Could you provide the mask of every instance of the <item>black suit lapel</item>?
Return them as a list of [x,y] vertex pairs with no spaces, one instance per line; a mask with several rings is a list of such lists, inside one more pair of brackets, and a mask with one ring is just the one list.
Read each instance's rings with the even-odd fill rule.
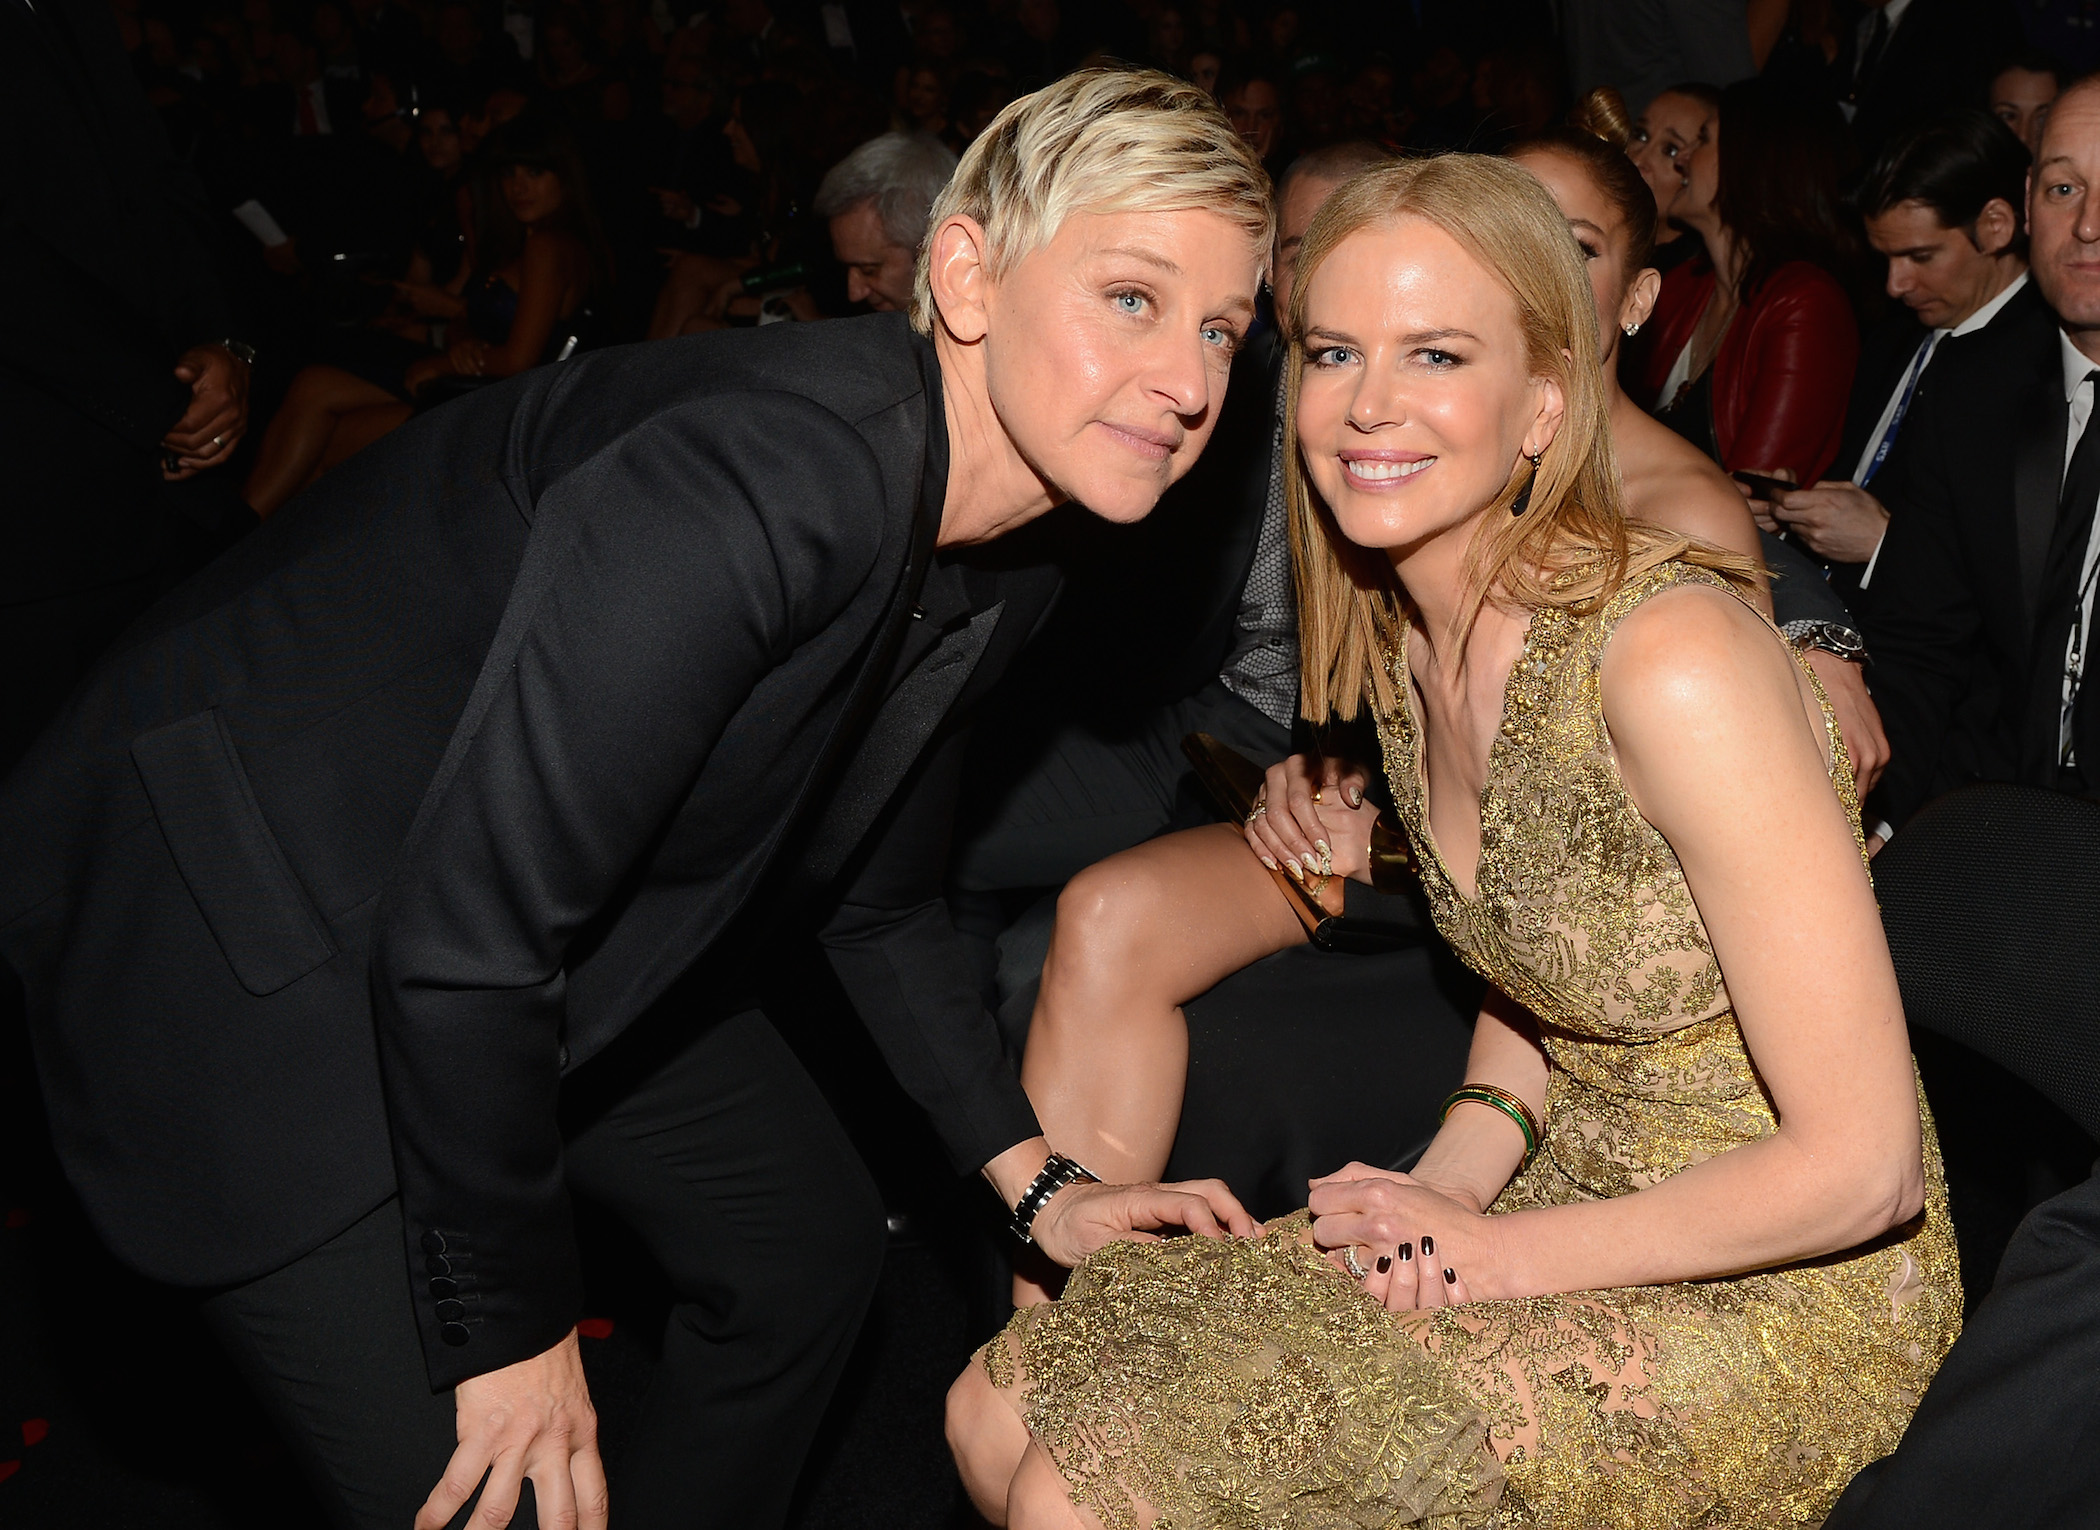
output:
[[2036,380],[2021,411],[2014,456],[2014,510],[2023,626],[2033,631],[2044,576],[2057,523],[2067,423],[2059,382],[2052,376]]
[[971,678],[998,628],[1007,603],[1002,600],[949,631],[886,698],[870,723],[809,841],[804,863],[805,876],[820,886],[832,882],[911,769]]

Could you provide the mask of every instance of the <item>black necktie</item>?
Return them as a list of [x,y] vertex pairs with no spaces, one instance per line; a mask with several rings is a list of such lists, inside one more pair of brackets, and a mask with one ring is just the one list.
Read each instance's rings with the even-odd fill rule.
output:
[[[2031,784],[2055,788],[2064,784],[2059,774],[2060,728],[2066,655],[2074,625],[2079,619],[2084,556],[2100,498],[2100,408],[2095,408],[2080,436],[2067,470],[2040,589],[2035,633],[2021,777]],[[2086,374],[2100,403],[2100,368]]]
[[1874,10],[1870,23],[1869,37],[1859,56],[1851,99],[1856,102],[1870,91],[1887,47],[1891,30],[1885,7]]

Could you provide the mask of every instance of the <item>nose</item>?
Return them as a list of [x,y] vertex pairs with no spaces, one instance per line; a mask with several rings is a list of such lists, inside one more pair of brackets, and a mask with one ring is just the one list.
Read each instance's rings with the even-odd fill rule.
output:
[[1913,275],[1909,269],[1907,263],[1899,260],[1890,260],[1886,285],[1886,291],[1890,297],[1899,299],[1914,286]]
[[1367,367],[1362,372],[1348,412],[1349,423],[1360,432],[1369,433],[1405,422],[1406,409],[1398,379],[1379,369]]
[[2079,241],[2087,244],[2100,243],[2100,200],[2088,193],[2082,197],[2075,232]]
[[1151,391],[1178,416],[1187,419],[1202,415],[1210,403],[1209,366],[1205,351],[1206,342],[1198,334],[1184,339],[1164,334],[1148,380]]

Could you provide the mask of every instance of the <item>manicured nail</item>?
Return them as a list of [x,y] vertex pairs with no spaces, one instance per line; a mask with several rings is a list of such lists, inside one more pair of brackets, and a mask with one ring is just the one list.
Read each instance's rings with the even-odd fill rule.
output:
[[1317,875],[1319,866],[1318,858],[1309,852],[1301,856],[1306,871],[1311,874]]
[[1380,1255],[1375,1262],[1377,1272],[1383,1274],[1389,1272],[1394,1259],[1389,1255]]
[[1279,870],[1278,864],[1270,857],[1264,855],[1259,857],[1262,863],[1268,869],[1274,872]]
[[1283,870],[1295,880],[1302,883],[1304,879],[1304,875],[1296,859],[1284,862]]
[[1413,1243],[1404,1241],[1398,1248],[1398,1257],[1401,1262],[1408,1262],[1412,1260],[1414,1255]]
[[1435,1248],[1433,1237],[1425,1234],[1421,1241],[1421,1251],[1425,1258],[1434,1256]]
[[1454,1284],[1456,1279],[1454,1270],[1450,1267],[1446,1267],[1443,1272],[1444,1279],[1447,1285]]
[[1358,808],[1362,805],[1363,794],[1361,789],[1352,785],[1346,789],[1346,795],[1352,808]]

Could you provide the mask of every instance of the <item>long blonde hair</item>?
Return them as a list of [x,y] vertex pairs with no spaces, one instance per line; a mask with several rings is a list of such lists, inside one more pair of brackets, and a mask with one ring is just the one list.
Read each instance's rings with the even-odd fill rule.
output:
[[[1396,644],[1407,616],[1404,592],[1385,554],[1350,543],[1308,481],[1294,437],[1306,352],[1303,340],[1307,296],[1325,259],[1351,234],[1405,217],[1418,217],[1447,233],[1502,282],[1515,299],[1531,376],[1553,379],[1566,401],[1560,430],[1534,470],[1520,465],[1481,517],[1467,556],[1458,630],[1438,637],[1459,655],[1483,604],[1492,598],[1526,610],[1555,605],[1586,613],[1606,602],[1630,577],[1675,558],[1705,566],[1746,588],[1754,587],[1754,565],[1734,554],[1626,517],[1603,376],[1593,295],[1564,215],[1534,176],[1507,160],[1475,154],[1450,154],[1374,167],[1343,183],[1321,208],[1303,240],[1288,320],[1287,407],[1292,430],[1285,482],[1299,617],[1303,712],[1314,722],[1353,717],[1367,695],[1382,713],[1397,703],[1384,655]],[[1508,513],[1527,486],[1531,497],[1524,515]]]

